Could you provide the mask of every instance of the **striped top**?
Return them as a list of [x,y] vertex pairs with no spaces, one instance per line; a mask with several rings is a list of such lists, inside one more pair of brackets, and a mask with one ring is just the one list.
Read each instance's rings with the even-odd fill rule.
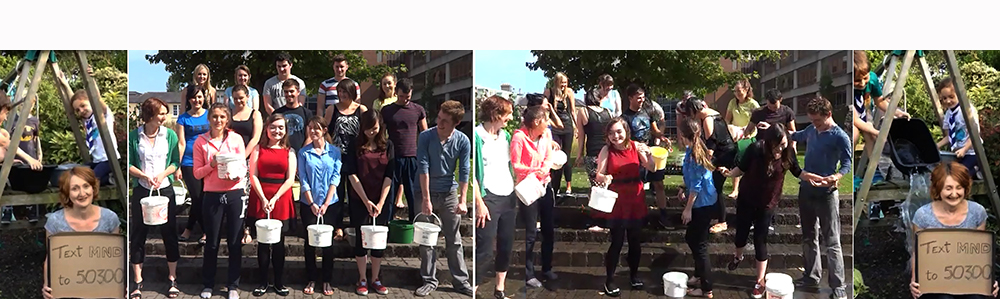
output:
[[[322,82],[319,88],[318,92],[325,95],[326,105],[334,105],[338,103],[339,99],[336,86],[340,83],[335,77],[326,80]],[[360,84],[356,81],[357,94],[360,95],[361,93],[360,88]],[[343,79],[350,79],[348,76]]]

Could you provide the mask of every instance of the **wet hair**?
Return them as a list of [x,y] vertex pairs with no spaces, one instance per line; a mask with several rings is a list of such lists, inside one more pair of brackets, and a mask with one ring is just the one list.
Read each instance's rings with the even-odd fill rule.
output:
[[77,166],[63,173],[59,179],[59,202],[65,209],[73,208],[73,203],[70,197],[71,186],[70,183],[72,177],[79,177],[92,187],[92,203],[97,201],[99,198],[100,183],[92,169],[84,166]]
[[862,74],[866,74],[871,71],[870,64],[866,51],[862,50],[853,50],[853,68],[855,75]]
[[146,99],[141,105],[140,110],[140,117],[143,122],[148,122],[154,117],[158,115],[161,109],[167,106],[163,101],[154,97]]
[[628,150],[631,146],[632,142],[630,142],[632,136],[630,131],[630,127],[625,119],[620,117],[616,117],[607,123],[604,130],[606,144],[611,149],[614,145],[611,140],[611,133],[612,127],[616,124],[621,124],[625,133],[625,139],[623,147]]
[[946,178],[950,176],[965,190],[964,194],[967,199],[969,197],[972,184],[972,178],[967,168],[963,165],[953,161],[946,163],[942,163],[935,167],[931,174],[931,184],[930,189],[932,200],[937,201],[942,199],[940,195],[945,185]]
[[186,89],[184,100],[184,110],[187,111],[191,109],[190,100],[196,98],[198,93],[202,93],[204,99],[202,106],[203,109],[208,107],[207,105],[209,101],[207,92],[202,86],[194,85],[189,85]]
[[776,103],[780,101],[783,97],[780,91],[776,88],[773,88],[768,90],[765,94],[765,98],[768,102],[769,103]]
[[703,100],[696,98],[692,97],[684,100],[678,103],[677,107],[677,111],[681,114],[686,117],[690,117],[697,114],[707,106]]
[[588,106],[600,106],[601,97],[600,99],[598,95],[601,92],[599,88],[594,88],[586,93],[584,97],[584,101],[587,107]]
[[816,115],[829,116],[832,114],[832,107],[830,102],[826,99],[821,96],[817,96],[808,102],[807,107],[807,113]]
[[350,79],[345,78],[345,79],[339,81],[336,87],[339,99],[348,99],[352,102],[357,101],[358,97],[358,86],[356,82]]
[[484,122],[499,120],[502,116],[512,113],[513,109],[513,103],[509,100],[497,95],[493,95],[483,100],[477,105],[476,109],[478,112],[478,118]]
[[[360,115],[360,131],[358,137],[358,154],[359,156],[365,153],[374,153],[387,151],[388,147],[386,128],[380,112],[376,109],[370,109]],[[379,124],[379,130],[373,139],[369,140],[366,131],[374,126],[375,124]]]
[[411,79],[407,78],[403,78],[398,80],[396,84],[395,89],[397,93],[404,93],[412,91],[412,89],[413,83]]
[[936,92],[939,93],[945,88],[951,87],[954,92],[954,82],[953,77],[949,76],[947,76],[935,85]]
[[708,153],[708,149],[701,137],[701,128],[700,124],[696,119],[688,118],[682,122],[678,130],[681,136],[691,142],[690,147],[691,147],[692,157],[686,157],[686,159],[693,159],[693,161],[709,170],[714,170],[715,168],[712,162],[712,158]]
[[[523,127],[530,129],[534,129],[535,123],[536,120],[540,120],[547,121],[547,112],[539,105],[535,106],[531,106],[526,109],[522,115],[523,119]],[[544,122],[542,125],[545,126]]]
[[[783,139],[790,141],[785,125],[781,123],[771,125],[767,130],[762,130],[757,134],[757,139],[761,146],[764,154],[766,155],[763,161],[773,161],[776,149]],[[791,146],[788,146],[782,150],[780,160],[781,158],[782,169],[789,169],[793,163],[792,159],[797,159]],[[769,177],[775,169],[771,168],[773,164],[768,162],[768,169],[767,173]]]
[[274,113],[269,116],[264,124],[264,134],[261,136],[264,141],[260,144],[263,146],[268,146],[271,141],[268,131],[269,126],[275,122],[280,120],[285,121],[286,125],[286,133],[279,141],[278,139],[278,144],[281,148],[285,149],[289,148],[289,144],[288,140],[289,136],[287,126],[287,120],[282,113]]
[[465,109],[461,102],[453,100],[448,100],[442,103],[439,110],[445,113],[446,115],[451,117],[456,126],[461,122],[464,117],[465,113]]

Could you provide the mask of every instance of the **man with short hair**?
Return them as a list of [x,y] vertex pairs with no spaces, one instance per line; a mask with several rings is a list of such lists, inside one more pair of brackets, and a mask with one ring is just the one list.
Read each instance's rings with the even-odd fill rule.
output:
[[394,144],[396,164],[395,174],[397,181],[397,192],[402,192],[406,199],[409,210],[409,217],[411,221],[415,218],[417,210],[414,206],[415,198],[413,190],[417,171],[417,134],[427,129],[426,112],[422,106],[411,101],[412,91],[412,80],[405,78],[398,81],[395,89],[397,96],[397,101],[386,105],[381,109],[382,118],[388,134],[388,139]]
[[[306,133],[307,122],[313,117],[313,112],[307,109],[298,101],[292,100],[287,102],[273,112],[283,114],[286,120],[286,133],[288,137],[289,146],[293,148],[296,154],[303,146],[312,142]],[[294,99],[299,97],[299,86],[297,80],[286,80],[282,85],[284,96],[289,99]],[[264,123],[265,127],[269,125]]]
[[[277,55],[275,59],[275,66],[278,74],[265,81],[263,93],[263,105],[268,115],[274,113],[275,109],[285,106],[288,99],[284,93],[282,84],[287,80],[291,79],[297,81],[298,91],[305,90],[306,86],[304,81],[291,74],[291,70],[293,65],[291,56],[287,52],[282,52]],[[299,103],[304,105],[305,94],[301,93],[295,98]]]
[[[781,104],[783,97],[781,93],[778,89],[770,89],[764,94],[767,101],[766,105],[755,110],[751,114],[749,123],[744,134],[746,136],[753,136],[756,129],[756,125],[760,122],[765,122],[772,124],[783,123],[789,131],[796,131],[794,113],[790,107]],[[794,144],[789,145],[794,148]]]
[[[456,128],[464,117],[465,109],[461,103],[453,100],[448,100],[441,105],[437,118],[437,125],[420,133],[418,138],[417,153],[421,200],[419,204],[421,214],[427,216],[438,215],[442,224],[441,231],[445,238],[445,248],[449,269],[452,275],[454,288],[461,293],[473,296],[467,268],[465,263],[461,236],[459,228],[462,217],[467,213],[466,198],[470,168],[471,143],[468,137]],[[435,247],[420,246],[421,272],[424,284],[414,292],[418,296],[426,296],[437,288],[436,267],[437,254]],[[458,172],[458,183],[455,179],[456,168]]]
[[[807,113],[812,125],[791,134],[791,140],[806,143],[806,149],[803,170],[823,177],[818,181],[800,181],[799,208],[803,238],[804,271],[803,277],[796,281],[797,286],[818,286],[822,269],[821,253],[819,246],[823,244],[829,270],[829,285],[833,290],[832,298],[847,299],[843,257],[840,238],[841,230],[837,185],[839,180],[848,173],[851,167],[851,139],[844,130],[837,125],[832,118],[832,107],[829,101],[819,95],[807,104]],[[817,232],[817,221],[820,231]]]
[[[337,86],[339,82],[345,79],[349,79],[347,76],[347,72],[350,66],[345,56],[341,54],[339,54],[333,57],[332,65],[334,72],[334,77],[328,79],[322,82],[317,97],[317,106],[316,115],[323,115],[325,119],[331,119],[332,115],[327,115],[325,107],[329,106],[331,107],[335,105],[340,101],[337,92]],[[361,95],[360,84],[356,84],[359,97]],[[355,99],[348,99],[354,101]]]
[[[621,116],[629,126],[630,134],[632,140],[651,146],[661,146],[671,150],[671,145],[661,128],[663,127],[664,113],[660,105],[646,98],[643,88],[636,84],[630,84],[626,89],[626,96],[628,100],[628,105],[624,107]],[[660,217],[658,222],[666,228],[666,204],[665,187],[663,183],[665,176],[665,169],[650,172],[644,168],[639,168],[644,182],[654,190]]]

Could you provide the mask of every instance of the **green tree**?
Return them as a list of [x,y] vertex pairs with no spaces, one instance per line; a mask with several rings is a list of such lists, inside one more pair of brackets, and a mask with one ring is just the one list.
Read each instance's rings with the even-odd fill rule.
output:
[[[163,63],[166,70],[172,74],[167,83],[167,89],[178,88],[193,80],[193,70],[199,64],[204,64],[209,67],[212,84],[217,87],[230,86],[234,83],[234,71],[240,64],[248,66],[251,72],[250,85],[258,89],[262,89],[264,82],[276,74],[274,59],[282,51],[268,50],[227,50],[213,51],[197,50],[193,51],[173,50],[162,50],[153,55],[146,55],[146,59],[151,63]],[[343,53],[350,66],[348,77],[361,82],[369,81],[374,82],[381,79],[381,75],[388,72],[395,73],[405,72],[405,65],[394,67],[383,65],[371,65],[362,55],[362,51],[342,51],[315,50],[311,51],[286,51],[292,56],[293,62],[292,74],[305,81],[307,87],[304,91],[311,96],[315,96],[319,83],[333,76],[332,56]]]
[[779,57],[779,51],[757,51],[723,50],[705,51],[639,50],[597,51],[586,50],[532,50],[538,60],[526,64],[530,70],[543,70],[546,77],[553,77],[556,72],[565,72],[569,78],[569,86],[575,90],[594,87],[597,83],[597,77],[603,74],[611,74],[618,86],[624,86],[632,82],[641,84],[648,94],[671,97],[680,97],[685,90],[692,90],[697,94],[705,94],[714,90],[723,85],[745,78],[758,75],[739,72],[726,72],[720,64],[722,58],[743,62],[752,60],[775,59]]

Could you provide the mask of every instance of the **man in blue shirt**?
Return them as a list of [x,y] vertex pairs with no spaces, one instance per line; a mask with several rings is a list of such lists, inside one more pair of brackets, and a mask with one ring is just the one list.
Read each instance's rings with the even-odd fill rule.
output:
[[[464,116],[465,110],[462,104],[456,101],[450,100],[444,102],[439,109],[436,126],[424,131],[419,134],[417,145],[418,174],[421,198],[417,207],[422,215],[438,215],[442,226],[440,234],[444,235],[446,254],[455,289],[464,294],[474,296],[464,258],[462,242],[459,227],[462,216],[467,213],[466,198],[470,168],[471,143],[468,137],[456,128]],[[435,247],[420,246],[421,270],[424,285],[416,290],[415,295],[422,297],[435,290],[438,284],[435,267],[437,256]],[[458,182],[455,181],[455,172],[458,168]]]
[[[841,228],[839,212],[838,181],[849,172],[851,165],[851,140],[847,133],[832,120],[832,107],[829,101],[818,96],[807,104],[807,113],[812,124],[802,130],[790,134],[793,141],[806,144],[806,149],[803,170],[823,177],[817,181],[800,181],[799,208],[803,238],[804,276],[795,283],[801,286],[817,286],[821,276],[822,265],[819,238],[822,237],[829,269],[829,284],[836,299],[847,299],[842,249],[840,240]],[[818,221],[821,230],[817,233],[816,225]]]

